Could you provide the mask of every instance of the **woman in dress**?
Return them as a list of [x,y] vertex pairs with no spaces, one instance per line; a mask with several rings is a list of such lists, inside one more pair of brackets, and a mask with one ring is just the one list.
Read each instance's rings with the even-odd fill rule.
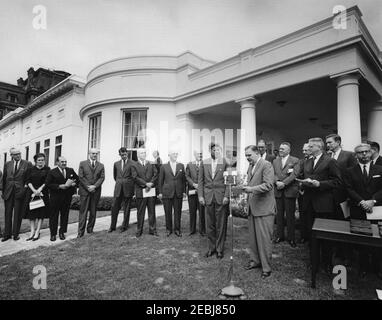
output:
[[[30,224],[31,230],[30,237],[25,240],[29,241],[31,240],[35,241],[39,239],[41,226],[43,219],[49,217],[49,199],[48,188],[45,188],[45,181],[50,168],[45,165],[45,154],[39,153],[34,156],[35,165],[27,170],[26,175],[26,183],[28,187],[26,197],[27,201],[25,218],[30,220]],[[32,199],[38,199],[41,197],[45,205],[45,206],[31,210],[29,205]]]

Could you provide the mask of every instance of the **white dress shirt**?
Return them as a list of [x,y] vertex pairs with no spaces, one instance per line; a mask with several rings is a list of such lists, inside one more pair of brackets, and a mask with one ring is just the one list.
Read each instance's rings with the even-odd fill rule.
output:
[[281,158],[282,166],[282,170],[284,168],[289,157],[289,153],[287,156]]
[[174,175],[176,174],[176,164],[178,163],[174,162],[171,162],[170,160],[170,165]]
[[321,154],[317,155],[315,159],[314,158],[314,163],[313,168],[315,168],[317,164],[317,163],[321,157],[322,156],[322,152]]

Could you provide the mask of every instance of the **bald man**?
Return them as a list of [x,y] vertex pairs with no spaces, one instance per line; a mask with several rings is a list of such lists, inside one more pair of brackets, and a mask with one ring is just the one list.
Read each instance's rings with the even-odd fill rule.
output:
[[51,213],[49,221],[50,232],[51,236],[50,241],[56,241],[58,225],[58,219],[60,215],[60,222],[59,237],[61,240],[65,240],[65,234],[67,231],[67,227],[70,207],[72,196],[76,191],[76,188],[79,180],[78,176],[72,168],[67,167],[67,161],[65,157],[62,156],[58,158],[57,167],[51,170],[47,175],[46,184],[50,191],[50,201]]
[[[19,240],[19,233],[22,221],[24,200],[25,196],[25,189],[26,170],[32,166],[30,162],[21,159],[21,154],[20,150],[16,148],[11,148],[10,153],[12,160],[7,162],[4,167],[2,187],[3,191],[3,197],[5,205],[5,227],[2,242],[9,240],[12,234],[15,241]],[[13,223],[11,222],[13,217]]]
[[[83,237],[86,229],[89,234],[93,233],[96,217],[97,206],[101,195],[101,187],[105,179],[105,172],[104,165],[97,160],[98,154],[98,150],[92,147],[89,151],[89,159],[81,162],[79,166],[78,177],[79,175],[79,182],[80,208],[79,213],[78,238]],[[89,211],[89,219],[87,224],[87,217]]]

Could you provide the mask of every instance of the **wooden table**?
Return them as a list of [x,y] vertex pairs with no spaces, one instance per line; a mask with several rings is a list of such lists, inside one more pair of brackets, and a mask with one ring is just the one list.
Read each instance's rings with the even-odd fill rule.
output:
[[316,274],[318,269],[319,259],[319,242],[322,240],[327,240],[339,242],[343,242],[358,245],[363,245],[371,247],[377,247],[382,248],[382,239],[379,234],[378,225],[372,223],[372,229],[373,235],[370,236],[352,233],[350,231],[350,221],[345,221],[326,219],[322,219],[316,218],[312,230],[311,262],[311,287],[316,289]]

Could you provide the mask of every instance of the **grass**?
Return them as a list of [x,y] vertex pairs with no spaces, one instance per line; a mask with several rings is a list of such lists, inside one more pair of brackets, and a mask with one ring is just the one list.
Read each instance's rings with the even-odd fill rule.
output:
[[[183,213],[182,218],[183,237],[165,236],[164,217],[157,218],[159,238],[148,235],[146,220],[144,234],[140,239],[135,238],[135,224],[125,233],[109,233],[102,231],[78,240],[66,241],[59,245],[21,252],[0,258],[0,299],[128,299],[137,300],[156,299],[160,300],[217,299],[221,288],[227,285],[227,275],[230,264],[229,260],[231,237],[228,233],[224,260],[217,260],[216,257],[205,258],[206,246],[206,238],[196,235],[191,237],[187,236],[188,226],[188,213]],[[234,217],[235,247],[235,273],[236,284],[242,288],[249,299],[376,299],[375,288],[382,288],[382,283],[373,274],[362,280],[356,276],[355,270],[351,270],[348,275],[348,288],[343,295],[336,294],[332,288],[331,278],[319,272],[317,279],[318,289],[310,289],[310,272],[307,267],[308,257],[308,248],[301,245],[294,249],[285,243],[274,246],[273,261],[273,272],[270,278],[262,281],[259,269],[247,271],[243,268],[249,258],[247,251],[247,238],[248,230],[246,220]],[[35,265],[44,265],[47,270],[47,290],[34,290],[32,284],[34,275],[32,271]]]

